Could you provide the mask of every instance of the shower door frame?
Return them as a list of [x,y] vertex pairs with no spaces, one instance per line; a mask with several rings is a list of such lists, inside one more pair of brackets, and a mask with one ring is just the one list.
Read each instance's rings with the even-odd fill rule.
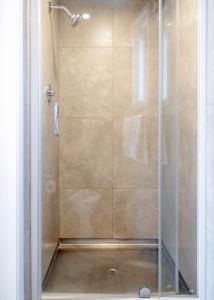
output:
[[[196,0],[198,4],[198,72],[197,80],[198,78],[197,105],[197,296],[189,297],[182,296],[182,299],[195,299],[206,300],[206,222],[206,148],[206,74],[206,36],[207,32],[206,13],[207,5],[205,0]],[[163,78],[162,71],[163,70],[162,61],[162,9],[159,9],[159,127],[158,131],[159,138],[158,145],[159,143],[158,164],[158,194],[159,216],[159,262],[158,285],[159,294],[161,294],[161,237],[161,167],[162,169],[161,160],[162,155],[161,150],[162,120],[161,113],[162,107],[162,82]],[[162,7],[162,0],[159,0],[159,8]],[[167,297],[166,299],[176,299],[179,297]],[[161,300],[165,298],[160,296]]]
[[[31,102],[31,148],[30,152],[31,158],[31,275],[31,288],[32,298],[29,300],[41,300],[41,212],[41,168],[40,164],[41,160],[41,122],[40,118],[41,114],[41,87],[40,83],[41,79],[41,62],[40,55],[41,43],[40,6],[42,0],[29,0],[30,7],[29,18],[31,21],[29,26],[30,36],[30,46],[31,78],[30,94]],[[198,61],[199,65],[198,76],[198,113],[198,140],[197,175],[198,184],[197,189],[198,230],[197,238],[198,248],[197,254],[198,280],[197,284],[198,290],[198,297],[180,297],[183,299],[193,300],[194,299],[205,300],[205,240],[206,234],[205,229],[206,209],[205,198],[206,200],[205,179],[205,153],[206,123],[205,116],[206,90],[205,86],[206,80],[206,1],[202,0],[198,0],[198,4],[200,13],[198,17],[198,41],[199,57]],[[160,63],[159,94],[159,104],[162,96],[162,69]],[[160,294],[159,299],[178,300],[178,296],[170,297],[162,297]],[[161,47],[161,39],[159,35],[160,42],[159,61],[161,62],[162,58]],[[161,9],[159,11],[159,19],[162,19]],[[159,7],[162,7],[162,0],[159,0]],[[140,298],[129,298],[129,300],[136,300]],[[159,20],[160,28],[161,33],[162,25]]]

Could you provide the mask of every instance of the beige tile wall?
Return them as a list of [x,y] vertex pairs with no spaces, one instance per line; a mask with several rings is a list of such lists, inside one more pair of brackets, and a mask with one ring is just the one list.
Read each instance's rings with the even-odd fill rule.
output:
[[63,12],[59,14],[60,60],[59,80],[60,84],[60,159],[59,163],[60,171],[60,237],[68,238],[157,238],[157,134],[158,72],[158,11],[155,0],[61,0],[59,4],[66,5],[72,12],[87,12],[91,14],[91,19],[80,24],[77,28],[72,28],[67,17]]

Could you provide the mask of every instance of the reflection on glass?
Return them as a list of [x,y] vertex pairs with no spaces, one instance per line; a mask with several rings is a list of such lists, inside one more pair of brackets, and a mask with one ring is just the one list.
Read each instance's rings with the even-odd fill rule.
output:
[[168,51],[167,36],[166,27],[163,27],[163,96],[162,98],[163,102],[166,102],[168,97]]
[[[197,67],[191,59],[189,51],[191,48],[193,53],[197,52],[197,44],[192,32],[197,28],[197,19],[193,17],[196,11],[196,1],[162,0],[162,61],[163,65],[162,72],[161,126],[161,223],[161,238],[160,242],[161,246],[161,275],[160,286],[162,295],[173,294],[196,294],[197,270],[197,211],[197,198],[196,194],[197,186],[197,161],[196,157],[197,149],[196,137],[197,133],[196,115],[197,105],[197,97],[193,97],[195,88],[197,91],[197,83],[192,83],[192,77],[197,76]],[[191,110],[188,106],[191,101]],[[185,7],[188,3],[189,7]]]
[[149,138],[147,124],[143,121],[143,117],[139,115],[135,115],[135,116],[127,118],[124,118],[123,123],[123,150],[124,156],[136,161],[144,164],[148,164],[149,162],[149,147],[148,142]]
[[138,96],[139,102],[141,102],[145,101],[145,47],[144,43],[145,44],[143,39],[140,39],[139,42],[139,72],[138,89]]
[[149,19],[150,15],[149,4],[147,4],[142,12],[138,17],[134,25],[134,43],[132,63],[132,78],[133,100],[133,107],[137,107],[142,106],[148,101],[148,92],[146,89],[148,86],[148,71],[150,66],[148,66],[149,62],[148,58],[149,44],[148,45],[149,38],[148,34],[149,28]]

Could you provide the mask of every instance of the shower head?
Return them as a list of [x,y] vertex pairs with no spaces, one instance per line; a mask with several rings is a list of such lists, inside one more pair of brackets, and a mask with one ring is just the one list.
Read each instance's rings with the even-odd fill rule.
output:
[[82,20],[82,16],[80,14],[76,14],[76,15],[71,16],[71,23],[72,27],[76,27],[81,21]]
[[83,14],[76,14],[71,16],[72,24],[71,22],[72,26],[72,27],[76,27],[82,20],[86,20],[90,18],[90,15],[85,13]]
[[71,19],[71,23],[72,27],[76,27],[81,21],[82,19],[86,20],[90,18],[90,15],[86,13],[80,14],[76,13],[78,14],[73,14],[67,9],[68,8],[64,6],[60,6],[56,5],[58,6],[51,5],[51,2],[49,2],[49,8],[48,6],[49,12],[50,14],[53,8],[54,9],[58,9],[62,10],[67,13],[67,14],[70,18]]

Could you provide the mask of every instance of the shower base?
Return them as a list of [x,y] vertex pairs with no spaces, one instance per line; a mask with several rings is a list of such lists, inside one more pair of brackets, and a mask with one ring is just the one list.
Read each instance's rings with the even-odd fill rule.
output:
[[43,288],[43,299],[57,299],[76,298],[127,297],[138,297],[139,291],[142,287],[148,287],[153,295],[157,293],[158,283],[158,248],[157,241],[153,240],[68,240],[60,240],[58,248],[45,280]]

